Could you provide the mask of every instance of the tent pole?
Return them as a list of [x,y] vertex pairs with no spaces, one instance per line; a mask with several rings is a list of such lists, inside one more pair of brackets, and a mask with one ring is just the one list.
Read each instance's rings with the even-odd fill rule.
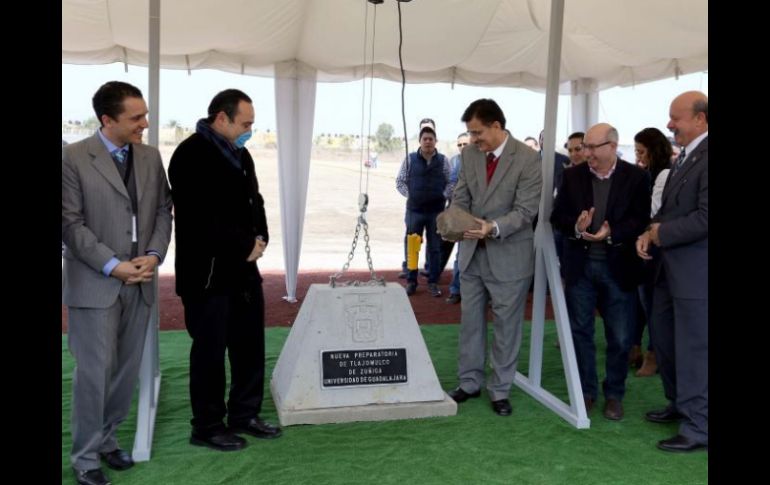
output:
[[[132,454],[134,461],[149,461],[151,450],[161,377],[159,365],[159,350],[158,341],[159,319],[159,302],[158,283],[159,279],[156,275],[154,289],[155,297],[151,312],[145,340],[140,368],[139,383],[139,398],[137,414],[137,426]],[[160,0],[149,0],[149,60],[148,79],[149,91],[148,95],[149,111],[149,145],[159,147],[159,92],[160,44]]]
[[[545,119],[545,128],[542,153],[543,161],[543,186],[535,238],[535,279],[534,283],[532,325],[530,344],[529,377],[517,372],[514,381],[522,389],[578,429],[588,428],[590,424],[583,401],[575,355],[555,248],[552,230],[549,220],[553,201],[553,180],[555,133],[557,119],[558,95],[564,8],[564,0],[551,0]],[[571,405],[567,405],[542,387],[541,383],[546,295],[546,283],[550,287],[567,386]]]

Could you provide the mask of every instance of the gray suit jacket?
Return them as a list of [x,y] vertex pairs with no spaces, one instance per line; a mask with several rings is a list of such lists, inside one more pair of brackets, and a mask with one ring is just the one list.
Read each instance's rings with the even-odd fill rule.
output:
[[[659,263],[663,265],[668,278],[671,295],[677,298],[698,299],[708,298],[708,136],[695,149],[681,168],[668,178],[662,196],[661,207],[652,222],[660,222],[659,231],[662,257]],[[656,280],[659,274],[660,265],[656,273]]]
[[[486,156],[474,145],[467,146],[462,153],[462,164],[452,203],[479,218],[497,221],[501,238],[485,240],[493,277],[500,281],[511,281],[534,274],[534,251],[532,223],[538,211],[542,185],[542,172],[540,155],[508,133],[508,138],[488,187],[486,183]],[[460,270],[465,271],[478,244],[478,240],[463,240],[460,244],[459,256]]]
[[[114,256],[123,261],[130,260],[132,227],[132,213],[130,196],[110,155],[98,135],[99,134],[62,148],[62,238],[65,245],[63,276],[63,303],[69,306],[91,308],[108,308],[117,299],[122,283],[118,278],[104,276],[101,269]],[[136,182],[138,204],[137,217],[138,254],[143,256],[148,248],[159,252],[164,259],[171,235],[171,198],[168,183],[158,150],[147,145],[133,144],[133,171]],[[154,300],[153,282],[141,283],[142,298],[149,306]]]

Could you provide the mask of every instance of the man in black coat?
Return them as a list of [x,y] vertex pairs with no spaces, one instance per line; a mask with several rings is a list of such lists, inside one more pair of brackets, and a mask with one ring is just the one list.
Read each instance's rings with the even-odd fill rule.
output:
[[603,123],[590,127],[584,139],[584,150],[588,162],[565,170],[550,222],[564,234],[564,255],[565,293],[581,382],[586,407],[589,412],[598,395],[598,381],[595,358],[594,329],[594,311],[598,308],[604,322],[607,343],[606,372],[603,388],[605,398],[604,417],[613,420],[622,419],[624,413],[622,403],[628,366],[628,352],[630,348],[636,313],[636,288],[641,279],[641,261],[636,257],[635,241],[648,225],[651,200],[648,174],[643,170],[617,157],[618,132],[611,125]]
[[[216,94],[208,108],[208,117],[198,121],[196,132],[180,144],[171,158],[169,172],[176,223],[176,290],[185,307],[185,325],[193,340],[190,356],[190,391],[193,416],[191,443],[224,451],[242,449],[247,442],[235,432],[247,433],[260,438],[274,438],[281,435],[281,429],[259,419],[263,397],[265,348],[264,339],[264,296],[256,260],[262,256],[269,239],[263,199],[259,192],[253,160],[244,146],[250,136],[254,118],[252,100],[240,90],[229,89]],[[226,349],[230,360],[231,380],[227,404],[223,399],[226,381],[224,356]],[[227,415],[228,426],[223,425]]]

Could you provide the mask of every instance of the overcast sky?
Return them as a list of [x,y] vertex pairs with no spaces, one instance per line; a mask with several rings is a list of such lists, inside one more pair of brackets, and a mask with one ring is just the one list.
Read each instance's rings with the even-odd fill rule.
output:
[[[429,117],[435,119],[439,139],[451,139],[466,128],[459,118],[469,103],[481,97],[491,97],[498,102],[506,115],[508,127],[515,137],[537,136],[543,125],[545,101],[545,95],[524,89],[475,87],[444,84],[412,84],[406,86],[405,105],[408,135],[415,136],[420,118]],[[255,129],[275,131],[274,85],[272,78],[245,76],[209,70],[193,70],[190,75],[180,70],[160,70],[160,120],[162,125],[173,119],[190,128],[203,116],[212,97],[225,88],[237,88],[243,90],[253,99],[256,113]],[[704,72],[625,88],[613,88],[600,93],[599,121],[608,122],[618,129],[622,144],[631,144],[635,133],[646,127],[655,126],[665,133],[670,101],[677,95],[688,90],[700,90],[708,94],[708,73]],[[147,69],[130,65],[126,73],[123,64],[88,66],[62,64],[62,120],[84,120],[94,115],[91,105],[91,97],[101,84],[110,80],[122,80],[136,85],[148,96]],[[314,127],[315,134],[328,133],[361,134],[362,104],[362,80],[346,83],[318,83]],[[371,134],[383,122],[392,124],[398,134],[402,133],[400,84],[376,79],[373,84]],[[568,96],[560,97],[556,140],[559,145],[572,131]],[[362,133],[368,133],[368,112]],[[368,108],[368,97],[364,104]]]

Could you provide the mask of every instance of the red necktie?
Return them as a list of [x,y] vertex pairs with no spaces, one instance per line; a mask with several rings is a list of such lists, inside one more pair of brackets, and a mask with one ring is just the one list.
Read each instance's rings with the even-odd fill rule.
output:
[[487,153],[486,162],[487,160],[486,167],[486,182],[488,186],[498,163],[498,159],[495,156],[493,152]]

